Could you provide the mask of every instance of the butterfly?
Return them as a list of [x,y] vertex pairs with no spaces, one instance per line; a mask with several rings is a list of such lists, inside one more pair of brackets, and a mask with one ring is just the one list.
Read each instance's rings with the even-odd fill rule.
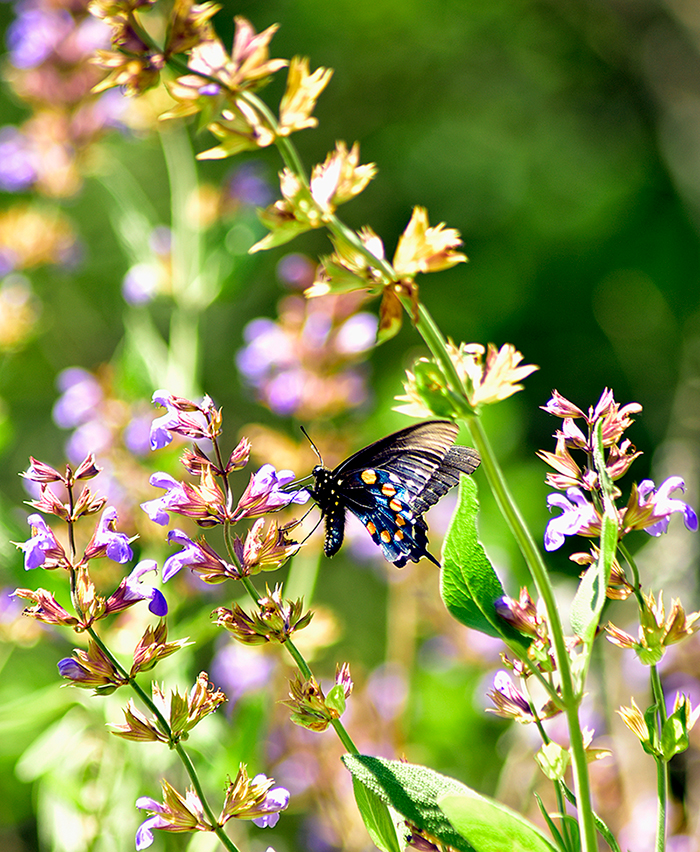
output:
[[320,464],[312,469],[314,484],[309,490],[325,519],[324,553],[329,557],[337,553],[343,542],[347,509],[353,513],[365,527],[388,561],[402,568],[408,560],[417,562],[424,556],[439,566],[439,562],[427,551],[427,526],[423,518],[424,512],[458,482],[461,473],[470,474],[479,466],[480,457],[474,449],[453,445],[459,428],[451,421],[434,420],[410,426],[387,436],[360,450],[331,470]]

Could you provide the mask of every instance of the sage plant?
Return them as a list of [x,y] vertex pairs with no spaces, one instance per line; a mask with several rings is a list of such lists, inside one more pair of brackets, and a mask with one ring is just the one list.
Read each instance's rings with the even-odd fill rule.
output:
[[[286,599],[281,585],[259,590],[252,577],[276,569],[298,553],[297,520],[266,522],[266,516],[309,499],[291,472],[263,464],[236,501],[228,477],[247,463],[250,446],[244,439],[228,454],[221,449],[222,413],[207,395],[201,402],[177,394],[178,387],[156,391],[152,400],[164,409],[150,428],[151,449],[162,450],[175,434],[195,442],[181,457],[188,479],[157,472],[150,483],[165,493],[141,504],[151,521],[165,527],[176,514],[205,530],[220,528],[224,550],[179,528],[170,529],[167,541],[180,547],[161,567],[164,582],[187,568],[206,583],[239,582],[253,602],[252,611],[237,602],[214,611],[216,623],[242,644],[279,644],[296,666],[285,702],[292,722],[316,733],[332,728],[347,752],[342,762],[352,775],[357,805],[373,842],[385,852],[403,848],[477,850],[514,849],[594,852],[601,838],[614,851],[620,843],[596,811],[588,765],[606,756],[580,717],[595,642],[602,635],[649,667],[653,703],[643,711],[634,701],[617,711],[656,766],[658,802],[655,849],[662,852],[667,838],[668,761],[688,746],[688,734],[699,713],[680,692],[667,708],[658,665],[668,647],[691,636],[700,617],[674,599],[668,613],[651,579],[641,578],[624,538],[636,530],[662,537],[676,513],[691,532],[697,529],[696,512],[676,495],[684,481],[675,475],[657,486],[647,479],[633,485],[625,503],[617,484],[640,454],[625,435],[641,405],[617,403],[609,389],[586,411],[555,392],[543,409],[560,420],[554,451],[542,450],[539,457],[551,467],[549,509],[556,512],[543,531],[543,551],[524,522],[491,446],[481,416],[485,409],[515,394],[534,369],[513,346],[446,341],[420,295],[419,277],[464,263],[460,233],[442,223],[431,226],[425,208],[415,207],[392,255],[370,226],[353,231],[338,217],[338,209],[364,190],[377,168],[360,162],[359,145],[341,142],[307,173],[291,140],[292,133],[315,126],[314,105],[332,77],[329,68],[310,69],[308,58],[273,59],[268,51],[276,26],[259,33],[240,15],[230,51],[218,37],[212,23],[217,4],[176,0],[171,9],[158,0],[91,0],[88,11],[111,28],[111,49],[97,49],[93,62],[108,73],[93,89],[97,94],[116,88],[136,99],[163,81],[174,103],[160,118],[170,122],[194,116],[218,141],[198,159],[221,159],[275,145],[281,155],[280,197],[259,212],[268,234],[249,248],[253,253],[277,247],[314,228],[328,231],[332,251],[321,259],[304,294],[311,300],[361,293],[363,312],[370,298],[380,297],[376,341],[382,343],[398,331],[405,313],[430,352],[409,369],[398,409],[409,415],[459,421],[467,427],[500,511],[520,548],[530,574],[530,588],[506,590],[479,542],[476,525],[478,503],[474,481],[462,479],[458,505],[443,547],[440,586],[446,612],[464,626],[503,640],[503,666],[488,694],[498,715],[535,726],[543,743],[535,760],[553,786],[555,810],[540,803],[547,834],[525,817],[430,768],[360,753],[341,719],[353,687],[348,664],[338,664],[334,685],[325,691],[291,637],[310,623],[301,600]],[[244,766],[228,785],[219,816],[213,812],[182,742],[194,726],[224,700],[203,672],[188,696],[141,688],[136,676],[180,649],[185,640],[167,641],[165,620],[145,632],[127,669],[103,643],[95,626],[101,620],[148,599],[151,613],[164,620],[167,607],[162,591],[145,586],[142,579],[157,568],[151,561],[136,564],[109,597],[99,595],[90,577],[90,562],[104,556],[123,565],[131,560],[131,540],[117,529],[117,512],[80,483],[100,473],[91,455],[73,472],[33,462],[28,475],[42,487],[29,520],[33,537],[21,544],[27,569],[61,569],[69,577],[74,614],[62,608],[48,591],[21,589],[16,594],[33,602],[26,615],[90,635],[88,647],[59,662],[59,673],[71,683],[100,693],[129,686],[151,716],[130,700],[116,734],[137,741],[162,741],[178,752],[193,785],[182,795],[164,779],[162,803],[145,795],[135,804],[151,814],[136,832],[138,850],[153,843],[153,831],[214,831],[227,849],[234,845],[222,827],[233,817],[271,825],[290,797],[265,776],[249,777]],[[288,326],[271,323],[251,329],[239,365],[271,410],[319,415],[318,400],[291,394],[289,364],[272,359],[262,368],[250,357],[288,334]],[[584,569],[566,625],[544,557],[574,535],[587,539],[591,547],[574,558]],[[636,636],[602,620],[609,598],[636,602],[640,627]],[[286,66],[288,83],[276,110],[258,92]],[[103,512],[82,554],[75,544],[75,524]],[[567,737],[559,743],[543,722],[558,716],[566,720]],[[67,525],[67,544],[63,543],[39,511]],[[176,240],[172,259],[188,262]],[[233,527],[248,520],[253,522],[242,536]],[[160,16],[158,26],[147,26],[147,15]],[[308,374],[315,366],[298,358]]]

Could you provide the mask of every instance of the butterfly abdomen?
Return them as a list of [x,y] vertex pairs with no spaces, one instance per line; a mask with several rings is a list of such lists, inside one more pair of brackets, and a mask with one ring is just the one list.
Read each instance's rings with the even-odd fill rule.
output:
[[327,557],[333,556],[340,548],[344,540],[345,518],[345,507],[342,503],[338,491],[338,484],[334,479],[330,470],[319,465],[314,468],[313,473],[315,480],[314,487],[309,491],[321,510],[322,515],[325,520],[325,529],[324,552]]

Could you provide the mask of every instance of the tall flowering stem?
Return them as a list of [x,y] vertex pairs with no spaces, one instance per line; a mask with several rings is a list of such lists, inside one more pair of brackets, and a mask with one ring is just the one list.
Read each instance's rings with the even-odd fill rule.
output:
[[[301,653],[291,640],[287,639],[284,643],[285,648],[295,662],[305,679],[309,679],[313,678],[313,674],[308,664]],[[356,754],[360,753],[357,747],[339,718],[334,718],[330,723],[344,747],[346,748],[349,753]],[[251,580],[247,577],[243,577],[241,581],[252,600],[257,606],[260,596]]]
[[180,742],[174,737],[170,725],[157,704],[151,697],[140,685],[136,679],[129,674],[114,656],[93,628],[88,628],[88,633],[114,667],[128,682],[130,687],[157,720],[159,726],[172,745],[179,757],[199,798],[209,823],[224,847],[231,852],[239,852],[238,848],[228,836],[218,821],[208,802],[196,769],[189,755]]
[[467,421],[472,439],[482,459],[481,464],[500,510],[514,535],[545,607],[561,681],[561,695],[568,724],[577,803],[580,820],[583,848],[587,852],[593,852],[597,847],[595,823],[592,805],[590,784],[583,735],[578,713],[581,695],[575,687],[557,603],[547,570],[541,555],[512,495],[479,418],[475,416]]
[[[479,417],[475,414],[464,418],[473,442],[481,457],[481,464],[500,510],[515,537],[546,610],[561,681],[561,697],[568,723],[577,802],[580,818],[583,847],[586,852],[593,852],[596,848],[596,831],[583,734],[578,714],[581,694],[575,687],[570,666],[570,661],[556,599],[543,558],[512,494]],[[459,394],[464,394],[464,386],[447,349],[446,341],[426,307],[420,303],[416,329],[441,367],[452,390]],[[404,299],[404,307],[409,311],[408,301]]]

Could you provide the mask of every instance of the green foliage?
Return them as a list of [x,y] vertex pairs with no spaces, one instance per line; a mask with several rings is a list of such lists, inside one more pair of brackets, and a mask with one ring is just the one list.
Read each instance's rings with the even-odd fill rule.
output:
[[500,637],[524,654],[529,643],[525,637],[497,616],[494,604],[505,592],[478,539],[476,521],[478,510],[477,487],[473,477],[461,477],[458,503],[445,539],[441,575],[441,593],[447,610],[462,624],[492,636]]
[[459,782],[425,767],[363,755],[345,755],[343,761],[355,779],[387,803],[412,825],[446,845],[465,852],[502,852],[506,849],[513,852],[553,852],[553,848],[533,825],[519,815],[494,800],[485,798]]

